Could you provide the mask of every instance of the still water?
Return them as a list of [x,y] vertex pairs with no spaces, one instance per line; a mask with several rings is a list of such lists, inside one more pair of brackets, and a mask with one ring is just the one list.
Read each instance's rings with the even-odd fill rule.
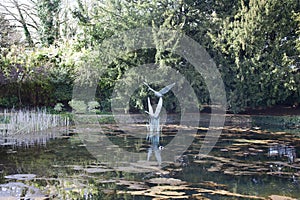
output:
[[[174,156],[173,162],[164,163],[163,156],[166,147],[175,136],[178,130],[186,127],[168,125],[164,127],[158,146],[154,146],[144,139],[131,137],[113,125],[106,125],[105,134],[113,144],[133,152],[144,152],[145,158],[140,162],[150,166],[146,169],[141,167],[136,168],[129,162],[127,167],[112,168],[104,161],[96,158],[87,150],[86,145],[78,135],[76,128],[71,127],[68,134],[49,134],[38,139],[27,141],[0,138],[0,199],[135,199],[277,199],[283,196],[295,199],[300,199],[300,135],[295,129],[291,132],[284,130],[267,130],[257,127],[242,127],[226,126],[212,151],[207,155],[198,155],[206,132],[206,128],[198,128],[193,144],[180,156]],[[132,125],[127,129],[136,129],[137,125]],[[144,129],[142,125],[137,126]]]

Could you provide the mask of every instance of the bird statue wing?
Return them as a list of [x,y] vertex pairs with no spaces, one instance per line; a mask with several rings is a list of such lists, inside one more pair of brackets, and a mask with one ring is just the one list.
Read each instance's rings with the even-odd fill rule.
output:
[[148,114],[152,116],[154,115],[153,109],[150,101],[150,99],[148,96],[148,110],[149,110]]
[[143,84],[147,86],[149,90],[153,91],[155,94],[156,91],[149,86],[146,82],[142,82],[145,83]]
[[161,111],[162,107],[162,103],[163,101],[161,96],[159,99],[159,101],[156,108],[154,115],[154,116],[156,119],[159,115]]
[[145,82],[142,83],[148,87],[151,87]]
[[162,95],[167,93],[175,84],[174,82],[173,84],[171,84],[163,88],[159,91],[160,95],[161,93]]

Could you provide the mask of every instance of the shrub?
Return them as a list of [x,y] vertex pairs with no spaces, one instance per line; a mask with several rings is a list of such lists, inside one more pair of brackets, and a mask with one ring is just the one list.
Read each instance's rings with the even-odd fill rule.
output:
[[76,113],[85,113],[87,109],[87,106],[84,101],[72,100],[67,103],[70,105],[75,112]]
[[91,112],[96,112],[97,110],[100,106],[100,104],[96,101],[91,101],[89,102],[88,103],[88,111]]
[[54,108],[55,111],[60,112],[63,110],[64,105],[61,103],[57,103]]
[[18,98],[16,96],[12,96],[10,97],[6,97],[0,98],[0,107],[11,108],[17,105],[18,105]]

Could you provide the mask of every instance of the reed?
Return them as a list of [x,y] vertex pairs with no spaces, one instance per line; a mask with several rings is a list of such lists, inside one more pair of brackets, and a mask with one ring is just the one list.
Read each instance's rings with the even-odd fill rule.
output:
[[30,134],[44,131],[52,128],[59,127],[64,127],[69,128],[69,121],[68,117],[63,117],[59,115],[51,114],[47,113],[46,109],[37,109],[35,110],[20,110],[16,111],[12,110],[11,111],[5,110],[0,114],[2,121],[0,124],[0,134],[3,135],[8,136],[20,134]]

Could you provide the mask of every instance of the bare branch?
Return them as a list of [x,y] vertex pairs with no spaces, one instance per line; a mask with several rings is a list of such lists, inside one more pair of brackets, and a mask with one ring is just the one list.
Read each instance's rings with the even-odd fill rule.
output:
[[[31,20],[35,25],[35,29],[38,30],[38,26],[39,26],[36,20],[36,19],[33,18],[33,14],[31,13],[26,12],[28,11],[24,11],[25,13]],[[35,16],[36,16],[36,15],[35,14]]]
[[9,8],[12,8],[9,6],[5,5],[2,3],[0,3],[0,7],[2,7],[11,17],[22,25],[26,39],[29,45],[32,45],[33,43],[30,32],[29,31],[28,26],[34,27],[36,27],[32,25],[27,23],[24,16],[24,9],[26,9],[21,6],[25,4],[19,4],[18,0],[10,0],[6,2],[8,2],[15,7],[13,8],[16,9],[17,13],[13,13]]
[[9,10],[6,6],[0,3],[0,6],[5,9],[5,10],[8,14],[8,15],[12,16],[15,20],[21,23],[22,23],[21,20],[16,17],[16,14],[15,14]]

